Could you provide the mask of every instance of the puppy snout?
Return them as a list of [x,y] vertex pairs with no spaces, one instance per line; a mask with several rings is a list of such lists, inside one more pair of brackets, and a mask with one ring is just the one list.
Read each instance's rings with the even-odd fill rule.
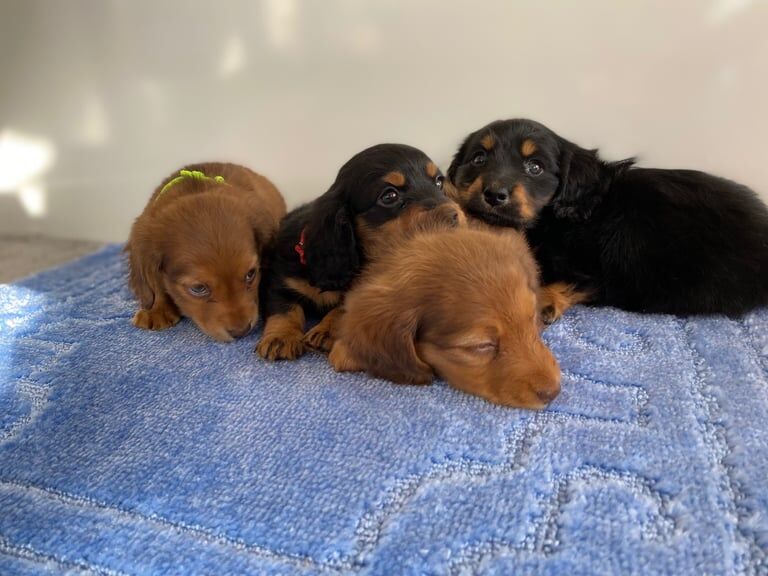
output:
[[548,403],[555,399],[561,390],[560,381],[561,380],[559,367],[553,357],[547,366],[534,375],[531,382],[534,393],[544,404]]
[[235,339],[240,338],[246,335],[251,331],[252,327],[251,323],[247,323],[247,324],[239,326],[227,328],[227,331],[230,336]]
[[501,206],[509,202],[510,193],[507,188],[498,188],[486,187],[483,191],[483,196],[487,204],[492,207]]

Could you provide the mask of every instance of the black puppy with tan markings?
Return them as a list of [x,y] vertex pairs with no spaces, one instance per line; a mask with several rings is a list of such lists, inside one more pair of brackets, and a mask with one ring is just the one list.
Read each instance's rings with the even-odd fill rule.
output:
[[[390,239],[434,222],[457,226],[464,217],[457,204],[443,193],[443,177],[434,163],[420,150],[403,144],[380,144],[358,153],[343,165],[330,189],[317,199],[290,212],[281,222],[274,253],[262,291],[263,314],[267,322],[256,350],[264,358],[273,360],[298,358],[309,347],[327,352],[331,348],[333,327],[339,316],[338,306],[345,291],[367,261],[373,260]],[[326,314],[319,324],[305,334],[305,315],[306,311]]]
[[571,143],[535,121],[518,119],[493,122],[466,137],[447,172],[457,201],[472,216],[488,224],[524,229],[542,271],[544,314],[550,322],[572,304],[584,300],[634,311],[683,314],[720,313],[737,316],[755,307],[768,304],[768,210],[751,189],[737,183],[699,171],[634,168],[632,159],[615,162],[602,161],[595,150],[588,150]]

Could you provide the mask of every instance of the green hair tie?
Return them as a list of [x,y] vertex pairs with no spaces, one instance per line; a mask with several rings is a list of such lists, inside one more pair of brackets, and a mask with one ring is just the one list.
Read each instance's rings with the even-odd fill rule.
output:
[[206,174],[200,171],[192,170],[180,170],[178,176],[166,183],[160,191],[155,199],[155,202],[163,194],[174,185],[187,179],[191,179],[201,181],[209,181],[222,184],[226,184],[224,177],[219,175],[212,177],[207,176]]

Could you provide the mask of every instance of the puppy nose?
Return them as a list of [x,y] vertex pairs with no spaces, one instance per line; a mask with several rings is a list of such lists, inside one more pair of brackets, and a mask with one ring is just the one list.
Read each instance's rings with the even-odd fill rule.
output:
[[234,339],[240,338],[244,336],[250,332],[251,328],[251,324],[246,324],[245,326],[233,328],[228,328],[227,331],[231,337],[236,338]]
[[484,198],[489,205],[493,207],[505,204],[509,201],[509,191],[505,188],[501,188],[494,190],[490,188],[485,188],[483,192]]
[[557,397],[561,390],[560,381],[560,373],[558,365],[553,362],[553,364],[536,376],[532,382],[534,391],[537,397],[544,403],[549,403]]
[[546,403],[550,402],[556,398],[560,391],[559,385],[555,388],[547,389],[536,389],[536,395],[542,402]]

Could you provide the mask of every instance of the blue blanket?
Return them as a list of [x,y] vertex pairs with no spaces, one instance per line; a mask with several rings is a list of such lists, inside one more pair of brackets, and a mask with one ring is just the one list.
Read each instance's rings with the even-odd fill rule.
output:
[[495,406],[437,383],[429,387],[399,386],[357,374],[335,374],[322,357],[312,354],[292,363],[266,363],[252,353],[257,333],[230,345],[212,342],[187,321],[160,334],[137,330],[129,323],[134,308],[119,247],[110,247],[75,263],[0,289],[0,574],[87,572],[110,574],[382,574],[768,574],[768,310],[758,311],[738,322],[720,317],[689,319],[631,314],[611,309],[574,308],[544,334],[563,367],[563,392],[547,410],[538,413]]

